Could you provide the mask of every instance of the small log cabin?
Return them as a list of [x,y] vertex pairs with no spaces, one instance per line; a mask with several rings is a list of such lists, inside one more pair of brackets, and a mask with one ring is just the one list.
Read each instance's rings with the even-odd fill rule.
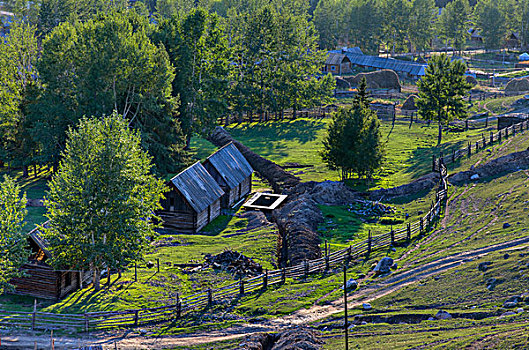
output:
[[22,268],[27,276],[13,279],[11,282],[15,287],[15,294],[26,295],[46,299],[58,300],[70,293],[81,288],[91,277],[91,272],[63,271],[56,271],[48,264],[52,257],[49,251],[49,242],[43,238],[36,227],[34,230],[29,233],[28,241],[32,253],[31,254],[28,262]]
[[206,169],[220,186],[224,192],[224,194],[221,199],[221,208],[230,208],[251,192],[251,182],[253,171],[252,167],[243,155],[232,142],[217,151],[205,160],[203,164]]
[[163,221],[164,228],[181,232],[198,232],[205,226],[220,215],[220,202],[224,192],[221,188],[199,161],[174,177],[169,181],[170,192],[166,193],[166,198],[162,200],[161,204],[164,209],[157,213]]

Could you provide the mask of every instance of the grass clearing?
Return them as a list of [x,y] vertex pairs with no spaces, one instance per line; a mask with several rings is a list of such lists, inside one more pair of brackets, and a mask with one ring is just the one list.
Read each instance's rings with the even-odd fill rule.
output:
[[[386,151],[386,158],[382,168],[369,185],[362,179],[352,181],[348,184],[356,189],[361,190],[392,187],[405,184],[431,171],[431,160],[433,155],[438,156],[441,150],[447,155],[453,149],[464,147],[468,142],[480,139],[483,130],[471,130],[464,132],[444,132],[443,137],[443,144],[437,147],[437,128],[435,124],[428,126],[422,123],[415,123],[410,126],[408,121],[399,120],[394,125],[389,121],[381,121],[381,131]],[[296,120],[275,121],[264,123],[245,123],[231,126],[227,128],[232,136],[260,155],[283,166],[289,163],[297,163],[308,166],[291,172],[305,181],[339,180],[338,172],[329,170],[322,161],[319,155],[330,119],[318,120],[301,118]],[[216,148],[206,140],[196,138],[192,138],[192,149],[196,151],[198,156],[211,154]]]

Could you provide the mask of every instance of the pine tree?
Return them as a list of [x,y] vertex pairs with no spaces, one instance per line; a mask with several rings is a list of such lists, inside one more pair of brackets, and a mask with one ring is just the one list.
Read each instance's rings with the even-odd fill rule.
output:
[[382,165],[384,153],[380,130],[380,123],[374,111],[370,109],[367,95],[365,78],[359,85],[359,90],[351,107],[339,109],[333,116],[328,129],[328,133],[323,141],[324,149],[319,153],[329,169],[334,170],[339,170],[341,179],[344,180],[349,179],[354,174],[371,178],[374,171]]

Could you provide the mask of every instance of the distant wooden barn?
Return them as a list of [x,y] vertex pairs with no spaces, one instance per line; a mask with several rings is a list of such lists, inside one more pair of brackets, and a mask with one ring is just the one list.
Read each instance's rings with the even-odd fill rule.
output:
[[81,288],[84,283],[87,283],[91,276],[91,272],[58,271],[54,270],[49,263],[52,257],[49,251],[49,244],[41,235],[37,228],[29,233],[28,241],[32,252],[28,262],[21,268],[26,272],[26,277],[16,278],[10,282],[15,286],[15,294],[26,295],[41,298],[58,300],[70,293]]
[[205,226],[220,215],[220,202],[224,192],[220,186],[199,161],[174,177],[169,181],[170,192],[166,193],[165,198],[161,203],[163,209],[157,213],[163,221],[164,228],[181,232],[198,232]]
[[244,197],[251,192],[251,182],[253,171],[251,166],[243,155],[232,142],[223,147],[206,159],[203,164],[206,169],[220,186],[224,192],[224,194],[221,199],[221,208],[230,208]]

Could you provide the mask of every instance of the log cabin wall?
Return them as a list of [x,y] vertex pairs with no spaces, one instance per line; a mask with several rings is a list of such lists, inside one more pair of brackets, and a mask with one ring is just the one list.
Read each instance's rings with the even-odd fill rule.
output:
[[14,278],[11,283],[15,286],[15,294],[26,295],[46,299],[52,299],[54,300],[59,298],[60,291],[58,281],[58,273],[53,270],[50,266],[38,264],[28,263],[21,268],[26,271],[26,277]]

